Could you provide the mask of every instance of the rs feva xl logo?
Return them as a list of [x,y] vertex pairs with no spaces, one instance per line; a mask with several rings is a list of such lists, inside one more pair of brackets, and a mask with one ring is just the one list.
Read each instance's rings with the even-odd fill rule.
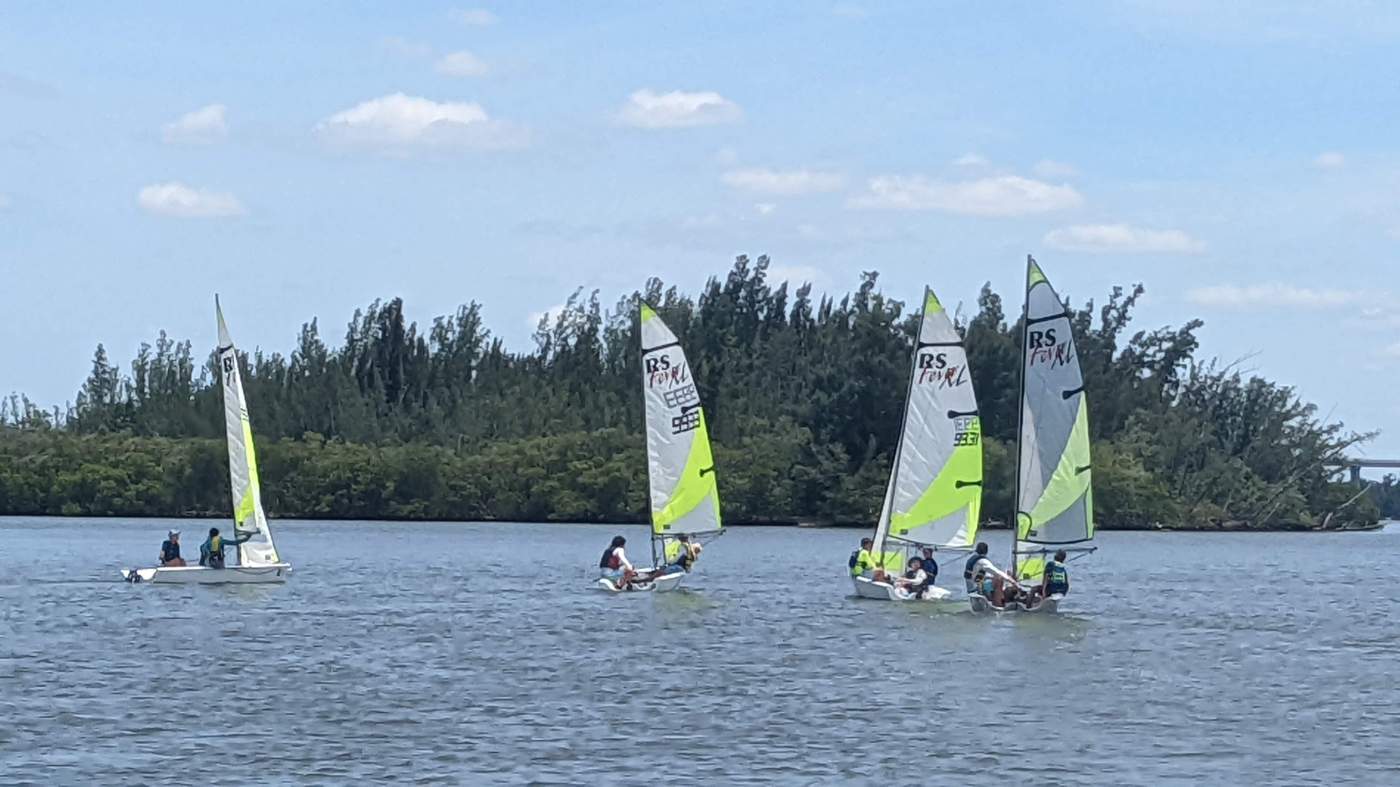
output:
[[1042,330],[1031,330],[1027,332],[1026,347],[1027,366],[1048,364],[1051,369],[1069,364],[1075,358],[1071,342],[1067,339],[1062,342],[1058,340],[1055,327]]
[[916,379],[917,384],[934,384],[941,388],[955,387],[964,383],[967,378],[965,364],[949,364],[947,352],[937,351],[919,351],[916,363],[917,372]]

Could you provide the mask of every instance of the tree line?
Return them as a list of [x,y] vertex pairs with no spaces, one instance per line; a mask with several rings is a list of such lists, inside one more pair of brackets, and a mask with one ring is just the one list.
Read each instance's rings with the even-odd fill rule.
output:
[[[769,259],[742,257],[694,297],[656,279],[604,309],[596,292],[576,291],[562,310],[541,320],[529,351],[511,351],[487,328],[475,301],[422,327],[406,319],[402,300],[377,301],[355,312],[338,344],[327,344],[316,319],[304,324],[291,353],[242,353],[245,389],[259,450],[265,501],[273,515],[358,518],[640,521],[647,517],[636,302],[649,301],[681,340],[707,408],[727,520],[871,522],[881,502],[897,438],[920,302],[887,297],[870,271],[848,295],[814,297],[811,286],[769,281]],[[1131,327],[1140,284],[1071,310],[1090,404],[1097,517],[1102,527],[1327,527],[1375,521],[1376,500],[1332,479],[1324,465],[1367,436],[1326,421],[1291,389],[1211,359],[1197,359],[1199,320],[1147,330]],[[200,360],[191,344],[162,334],[121,369],[98,344],[89,375],[70,406],[45,410],[17,394],[0,401],[0,514],[175,515],[224,512],[228,507],[220,389],[212,350]],[[984,515],[1002,522],[1010,516],[1016,423],[1020,292],[1008,306],[987,284],[969,314],[958,314],[982,416],[986,465]]]

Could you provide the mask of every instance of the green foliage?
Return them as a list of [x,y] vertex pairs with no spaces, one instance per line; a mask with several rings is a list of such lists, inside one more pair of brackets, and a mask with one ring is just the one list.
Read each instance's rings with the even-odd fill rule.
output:
[[[594,293],[575,292],[561,313],[540,322],[529,352],[510,352],[486,330],[478,304],[471,303],[421,329],[406,319],[402,301],[376,302],[354,314],[338,347],[327,346],[314,319],[304,325],[291,354],[244,354],[244,381],[259,447],[265,502],[277,515],[418,519],[643,520],[647,500],[635,310],[641,298],[655,306],[687,350],[711,426],[726,517],[733,521],[872,520],[883,498],[908,380],[916,314],[879,290],[877,273],[866,272],[848,296],[813,299],[811,287],[769,283],[767,257],[741,258],[694,299],[656,280],[605,310]],[[1319,526],[1331,517],[1374,518],[1376,507],[1330,479],[1324,466],[1361,438],[1324,421],[1290,389],[1194,357],[1200,323],[1128,332],[1141,286],[1072,312],[1091,408],[1096,504],[1101,526],[1193,526],[1236,521],[1258,526]],[[189,341],[175,342],[163,333],[122,371],[99,344],[88,376],[69,411],[43,411],[21,396],[0,400],[0,512],[134,515],[219,513],[229,509],[221,401],[213,356],[197,364]],[[986,470],[984,517],[1005,522],[1012,508],[1019,357],[1019,292],[1009,303],[985,286],[963,330],[982,413]]]

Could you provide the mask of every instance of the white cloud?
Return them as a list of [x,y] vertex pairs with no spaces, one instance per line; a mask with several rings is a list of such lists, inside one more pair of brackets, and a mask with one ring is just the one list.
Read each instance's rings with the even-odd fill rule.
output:
[[454,10],[451,15],[456,21],[464,25],[478,27],[494,25],[499,19],[489,10],[479,8]]
[[1004,175],[967,181],[951,182],[931,180],[922,176],[883,176],[870,178],[866,192],[853,197],[848,203],[853,208],[914,211],[936,211],[965,215],[997,217],[1018,216],[1050,212],[1077,207],[1083,202],[1081,195],[1070,185],[1055,185],[1014,175]]
[[985,166],[990,162],[984,157],[975,153],[967,153],[952,161],[953,166],[966,167],[981,167]]
[[1127,253],[1197,253],[1204,250],[1205,244],[1180,230],[1158,230],[1141,228],[1123,224],[1105,224],[1101,225],[1078,225],[1052,230],[1044,236],[1043,241],[1046,245],[1057,249],[1073,251]]
[[[757,213],[762,216],[768,216],[776,210],[777,205],[773,203],[756,203],[754,206]],[[0,196],[0,208],[4,208],[3,196]]]
[[459,77],[473,77],[485,75],[489,70],[488,65],[470,52],[465,50],[460,50],[446,55],[439,59],[435,66],[437,72],[448,76]]
[[1327,151],[1318,155],[1313,161],[1313,165],[1320,169],[1340,169],[1346,165],[1346,158],[1342,153],[1335,151]]
[[332,115],[317,125],[316,132],[324,139],[335,144],[401,153],[417,149],[505,149],[523,146],[529,140],[525,130],[491,118],[479,104],[462,102],[437,102],[424,98],[395,93],[367,101]]
[[1370,290],[1316,289],[1275,282],[1251,285],[1214,285],[1190,290],[1187,294],[1188,300],[1199,305],[1241,309],[1287,307],[1319,310],[1332,309],[1375,301],[1382,294]]
[[168,182],[145,186],[138,192],[137,200],[140,207],[152,214],[185,218],[211,218],[241,216],[246,212],[239,200],[231,193],[194,188],[178,182]]
[[1033,167],[1033,173],[1039,177],[1050,179],[1075,177],[1080,173],[1073,165],[1044,158]]
[[1400,358],[1400,342],[1396,342],[1385,346],[1380,352],[1381,355],[1387,358]]
[[619,118],[624,124],[640,128],[653,129],[689,127],[737,122],[742,116],[742,110],[737,104],[712,91],[687,92],[677,91],[660,93],[646,88],[632,93],[619,114]]
[[174,121],[163,126],[162,138],[166,143],[179,144],[210,144],[221,141],[227,137],[226,114],[226,106],[221,104],[212,104],[185,114]]
[[785,171],[757,168],[725,172],[722,177],[724,183],[735,188],[756,193],[791,196],[837,191],[842,187],[844,180],[840,174],[802,169]]

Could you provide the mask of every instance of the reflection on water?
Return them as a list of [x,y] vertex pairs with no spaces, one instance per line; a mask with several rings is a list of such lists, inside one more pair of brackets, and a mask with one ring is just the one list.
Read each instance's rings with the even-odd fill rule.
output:
[[[1312,534],[1106,533],[1096,556],[1071,564],[1075,591],[1059,616],[973,616],[960,605],[898,604],[853,599],[845,566],[857,531],[739,528],[709,549],[683,592],[611,594],[592,588],[596,555],[616,529],[644,539],[641,527],[283,523],[278,541],[296,569],[286,586],[162,587],[125,585],[115,571],[155,552],[163,522],[0,519],[0,782],[184,784],[196,779],[215,784],[384,780],[620,783],[665,778],[675,781],[899,784],[954,779],[960,783],[1383,783],[1395,781],[1400,758],[1389,738],[1400,723],[1395,586],[1386,580],[1400,533]],[[961,582],[951,560],[943,582]],[[993,533],[994,556],[1008,545]]]

